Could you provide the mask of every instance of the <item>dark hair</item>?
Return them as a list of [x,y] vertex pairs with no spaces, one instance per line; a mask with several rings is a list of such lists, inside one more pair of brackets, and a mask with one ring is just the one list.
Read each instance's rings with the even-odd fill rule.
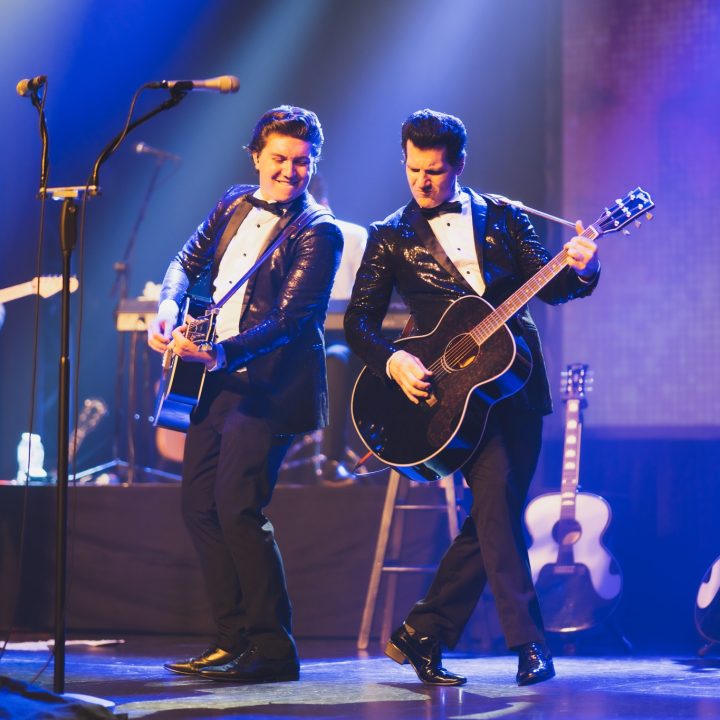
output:
[[265,112],[258,121],[253,130],[251,139],[246,148],[250,153],[260,153],[266,144],[268,136],[274,133],[289,136],[309,142],[312,147],[311,155],[317,160],[320,156],[324,139],[321,126],[317,116],[314,112],[298,107],[287,105],[281,105]]
[[451,165],[455,166],[465,159],[466,151],[467,133],[464,125],[460,119],[451,115],[428,109],[423,109],[413,113],[403,123],[401,133],[401,143],[404,155],[407,155],[407,141],[411,140],[416,147],[424,149],[438,147],[445,147],[447,159]]

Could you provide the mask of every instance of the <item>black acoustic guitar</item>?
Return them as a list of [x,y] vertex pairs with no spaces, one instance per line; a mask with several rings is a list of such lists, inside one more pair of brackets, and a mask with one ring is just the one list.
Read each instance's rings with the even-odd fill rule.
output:
[[542,611],[545,627],[548,631],[564,633],[588,629],[607,620],[619,603],[622,587],[622,576],[615,560],[602,543],[602,537],[610,524],[611,510],[606,500],[595,494],[578,491],[583,416],[582,411],[587,405],[586,393],[590,388],[591,378],[586,364],[572,364],[564,371],[562,392],[566,408],[561,489],[560,493],[547,493],[534,498],[525,510],[525,522],[533,541],[528,551],[532,574]]
[[[527,382],[532,366],[530,353],[525,341],[505,324],[551,280],[568,265],[568,256],[564,249],[496,309],[478,296],[465,296],[451,304],[430,334],[399,339],[396,345],[416,356],[434,373],[431,397],[417,405],[409,401],[397,384],[364,368],[356,381],[352,399],[352,417],[357,431],[366,447],[379,459],[413,480],[435,480],[456,472],[470,457],[482,438],[489,411],[493,404],[515,393]],[[596,222],[585,230],[584,236],[592,239],[618,230],[655,207],[648,193],[638,188],[605,210]]]
[[[184,362],[169,348],[164,352],[162,363],[162,371],[153,420],[153,425],[177,431],[186,432],[189,426],[191,413],[197,405],[204,385],[206,370],[204,363]],[[188,319],[185,337],[197,344],[215,339],[216,311],[206,312],[207,306],[188,297],[181,312],[181,318],[189,315],[200,315],[193,319]]]

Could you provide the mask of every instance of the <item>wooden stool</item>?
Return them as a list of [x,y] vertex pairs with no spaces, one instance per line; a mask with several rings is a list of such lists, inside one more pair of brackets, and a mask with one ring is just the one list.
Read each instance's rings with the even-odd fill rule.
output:
[[357,644],[358,649],[363,650],[367,649],[381,581],[383,573],[388,573],[388,578],[381,629],[381,640],[388,638],[390,634],[399,573],[422,573],[431,574],[436,570],[435,566],[404,565],[400,562],[406,513],[418,511],[440,511],[447,514],[449,536],[451,541],[458,535],[458,512],[454,476],[449,476],[440,481],[444,488],[445,503],[432,504],[407,504],[410,481],[395,470],[391,470],[383,510],[369,584],[365,602]]

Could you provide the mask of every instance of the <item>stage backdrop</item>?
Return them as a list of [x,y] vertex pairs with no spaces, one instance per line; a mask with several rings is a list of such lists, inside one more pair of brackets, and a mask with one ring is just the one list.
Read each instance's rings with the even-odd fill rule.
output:
[[650,191],[657,205],[654,219],[627,237],[612,235],[602,242],[603,279],[590,302],[574,303],[563,312],[563,361],[589,363],[595,370],[595,391],[589,422],[618,432],[642,428],[653,435],[712,433],[716,437],[720,423],[720,374],[717,359],[720,349],[720,314],[716,311],[720,292],[720,244],[714,240],[711,225],[720,190],[720,136],[716,117],[720,108],[720,6],[711,0],[675,0],[665,3],[595,0],[563,4],[563,204],[570,215],[593,221],[602,208],[638,185]]

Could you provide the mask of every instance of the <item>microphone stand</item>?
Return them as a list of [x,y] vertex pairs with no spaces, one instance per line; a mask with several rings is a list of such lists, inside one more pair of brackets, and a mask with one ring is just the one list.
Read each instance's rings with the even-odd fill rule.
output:
[[[44,115],[33,95],[33,104],[41,111],[41,132],[43,143],[43,165],[40,193],[55,200],[62,200],[60,219],[60,242],[62,254],[62,289],[61,346],[59,362],[57,489],[55,621],[54,672],[54,691],[59,694],[64,693],[65,675],[66,590],[67,556],[67,505],[69,446],[70,366],[69,350],[70,265],[77,238],[77,199],[100,194],[99,179],[99,168],[118,147],[129,132],[155,115],[176,105],[185,97],[188,91],[172,90],[171,96],[160,105],[134,121],[128,122],[121,132],[106,146],[96,160],[90,180],[85,187],[76,186],[57,188],[46,188],[47,160],[47,136]],[[143,85],[134,96],[130,113],[140,92],[149,85]]]

